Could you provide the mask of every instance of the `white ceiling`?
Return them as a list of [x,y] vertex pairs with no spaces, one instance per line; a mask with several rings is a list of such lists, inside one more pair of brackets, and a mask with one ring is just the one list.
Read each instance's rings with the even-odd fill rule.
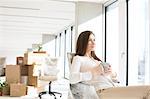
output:
[[66,26],[72,24],[74,21],[75,4],[71,2],[63,2],[52,0],[53,1],[49,0],[0,0],[0,30],[4,32],[14,32],[38,34],[45,33],[47,34],[56,33],[62,29]]
[[[35,43],[40,43],[42,40],[42,34],[54,34],[58,33],[68,26],[74,24],[75,20],[75,3],[73,3],[78,1],[78,0],[0,0],[0,48],[1,50],[10,49],[24,49],[28,47],[32,47],[30,46]],[[103,2],[107,0],[80,0],[79,1],[98,2]]]

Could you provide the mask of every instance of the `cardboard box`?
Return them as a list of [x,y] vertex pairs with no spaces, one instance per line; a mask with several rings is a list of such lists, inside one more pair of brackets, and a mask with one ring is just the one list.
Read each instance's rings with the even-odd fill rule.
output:
[[44,75],[44,71],[41,66],[42,65],[28,65],[28,76],[41,76],[42,75],[43,76]]
[[26,85],[18,83],[19,84],[10,84],[10,96],[23,96],[27,94],[27,89]]
[[24,60],[23,58],[24,62],[25,65],[28,64],[28,53],[24,53]]
[[18,65],[6,65],[6,80],[8,84],[13,83],[20,83],[21,79],[21,77],[20,66]]
[[47,57],[47,56],[46,52],[42,53],[44,52],[40,53],[41,52],[35,53],[30,53],[32,52],[28,53],[24,53],[24,64],[28,65],[37,64],[41,64],[45,61],[45,57]]
[[28,76],[28,85],[31,86],[37,87],[38,85],[38,77],[36,76]]
[[21,76],[21,83],[27,85],[28,85],[28,76]]
[[33,73],[34,65],[28,65],[28,76],[33,76]]
[[17,57],[16,60],[16,64],[19,65],[24,65],[24,61],[23,57],[19,56],[21,57]]
[[21,67],[20,65],[21,71],[21,76],[28,76],[28,66],[24,65],[22,65]]

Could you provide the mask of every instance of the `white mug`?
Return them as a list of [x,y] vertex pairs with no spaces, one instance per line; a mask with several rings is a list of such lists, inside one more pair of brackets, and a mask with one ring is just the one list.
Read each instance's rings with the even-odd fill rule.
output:
[[105,72],[106,70],[107,72],[107,70],[110,66],[110,64],[105,62],[104,62],[99,63],[103,66]]

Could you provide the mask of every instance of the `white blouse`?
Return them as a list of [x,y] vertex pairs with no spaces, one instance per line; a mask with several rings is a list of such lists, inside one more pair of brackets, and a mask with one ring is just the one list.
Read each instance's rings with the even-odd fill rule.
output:
[[94,86],[96,90],[101,89],[110,88],[108,87],[113,87],[114,85],[111,79],[110,79],[104,75],[96,75],[94,76],[90,70],[91,68],[97,66],[97,63],[101,63],[101,62],[96,60],[92,58],[90,58],[86,56],[80,56],[76,55],[78,56],[74,56],[71,67],[70,68],[70,82],[71,84],[75,84],[79,82],[85,83],[87,84],[94,85]]

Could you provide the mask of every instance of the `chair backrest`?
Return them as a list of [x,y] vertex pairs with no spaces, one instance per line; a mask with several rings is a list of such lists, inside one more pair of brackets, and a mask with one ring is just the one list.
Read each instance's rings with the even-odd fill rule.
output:
[[3,68],[5,64],[6,60],[6,57],[0,57],[0,68]]
[[69,64],[69,69],[72,63],[73,59],[73,58],[75,55],[75,53],[68,52],[67,55],[68,60]]
[[51,81],[56,80],[57,80],[58,77],[57,76],[58,72],[59,74],[59,70],[58,67],[57,69],[58,65],[59,58],[53,57],[49,57],[45,58],[45,63],[43,63],[41,67],[42,67],[42,71],[43,71],[42,75],[39,76],[39,80]]
[[45,57],[44,71],[44,75],[57,75],[57,74],[59,71],[58,67],[59,59],[58,57],[47,57],[46,59]]
[[[70,69],[73,59],[73,58],[75,55],[75,53],[68,52],[67,55],[69,65],[69,69]],[[73,95],[71,90],[69,88],[68,99],[75,99]]]
[[5,71],[4,72],[4,68],[6,64],[6,57],[0,57],[0,76],[3,75],[4,75]]

